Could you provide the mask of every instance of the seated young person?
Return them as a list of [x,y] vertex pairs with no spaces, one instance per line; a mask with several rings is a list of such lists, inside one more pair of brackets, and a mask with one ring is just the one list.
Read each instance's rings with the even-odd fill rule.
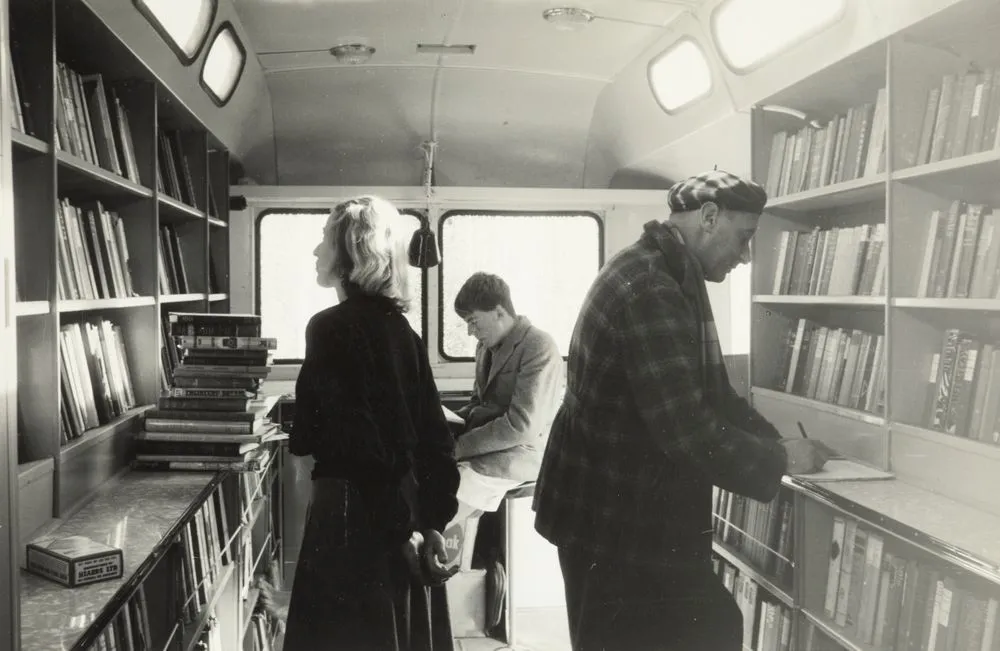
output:
[[563,389],[563,360],[553,337],[530,323],[529,319],[515,311],[507,283],[497,275],[479,272],[467,279],[456,296],[454,310],[467,323],[469,334],[477,339],[475,380],[471,401],[456,412],[465,422],[464,431],[458,436],[455,449],[461,478],[458,491],[459,509],[454,522],[463,520],[478,511],[496,511],[507,490],[537,478],[550,426],[560,403]]

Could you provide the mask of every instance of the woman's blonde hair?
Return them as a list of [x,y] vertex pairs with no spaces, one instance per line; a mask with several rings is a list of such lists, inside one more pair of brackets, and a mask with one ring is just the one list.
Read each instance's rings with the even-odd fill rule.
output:
[[383,296],[392,300],[401,311],[409,310],[409,273],[405,245],[392,231],[392,224],[400,222],[400,215],[396,208],[387,200],[371,195],[365,195],[338,204],[334,209],[328,222],[329,239],[336,252],[333,271],[340,279],[347,295],[358,294]]

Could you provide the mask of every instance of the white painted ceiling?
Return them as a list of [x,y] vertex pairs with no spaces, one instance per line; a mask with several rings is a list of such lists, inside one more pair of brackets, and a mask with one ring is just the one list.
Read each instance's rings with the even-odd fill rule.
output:
[[[543,9],[566,5],[540,0],[234,0],[237,11],[265,73],[273,107],[278,179],[279,184],[352,185],[411,185],[420,183],[424,161],[420,143],[433,138],[438,142],[434,181],[440,185],[498,185],[532,187],[580,187],[583,183],[588,134],[598,96],[623,68],[653,44],[682,12],[696,9],[702,0],[590,0],[583,6],[600,17],[580,31],[560,31],[542,19]],[[333,45],[352,42],[367,43],[377,49],[367,64],[340,64],[327,52]],[[416,53],[417,43],[475,44],[472,56],[439,56]]]

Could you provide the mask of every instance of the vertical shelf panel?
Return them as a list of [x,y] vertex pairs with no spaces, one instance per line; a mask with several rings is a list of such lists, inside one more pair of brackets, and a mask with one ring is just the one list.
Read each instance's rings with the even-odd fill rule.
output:
[[[15,259],[22,262],[16,281],[22,300],[51,301],[56,297],[57,280],[55,203],[55,153],[49,148],[49,152],[19,156],[13,167]],[[58,402],[59,391],[58,358],[58,324],[50,309],[43,314],[20,318],[18,325],[18,410],[19,414],[18,461],[24,463],[53,458],[59,448],[59,411],[51,407]],[[11,15],[12,47],[17,56],[16,64],[22,84],[20,90],[27,109],[25,113],[26,127],[30,134],[47,143],[53,142],[54,134],[54,7],[50,1],[15,0],[9,3]],[[30,274],[22,263],[33,261]]]
[[209,171],[210,197],[214,197],[215,220],[209,220],[209,253],[208,270],[211,292],[225,295],[225,299],[211,302],[208,310],[212,312],[229,312],[231,307],[230,258],[229,195],[229,176],[230,158],[228,152],[220,147],[209,151]]

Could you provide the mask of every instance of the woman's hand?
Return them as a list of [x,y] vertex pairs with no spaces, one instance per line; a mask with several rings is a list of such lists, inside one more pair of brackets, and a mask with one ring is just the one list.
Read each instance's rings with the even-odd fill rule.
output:
[[429,582],[433,585],[441,585],[458,571],[458,564],[450,568],[444,567],[447,560],[447,553],[444,536],[435,529],[428,529],[423,532],[424,543],[422,553],[423,560]]
[[424,546],[424,536],[419,532],[413,531],[408,541],[403,544],[403,556],[412,575],[418,579],[422,579],[421,561],[422,549]]

